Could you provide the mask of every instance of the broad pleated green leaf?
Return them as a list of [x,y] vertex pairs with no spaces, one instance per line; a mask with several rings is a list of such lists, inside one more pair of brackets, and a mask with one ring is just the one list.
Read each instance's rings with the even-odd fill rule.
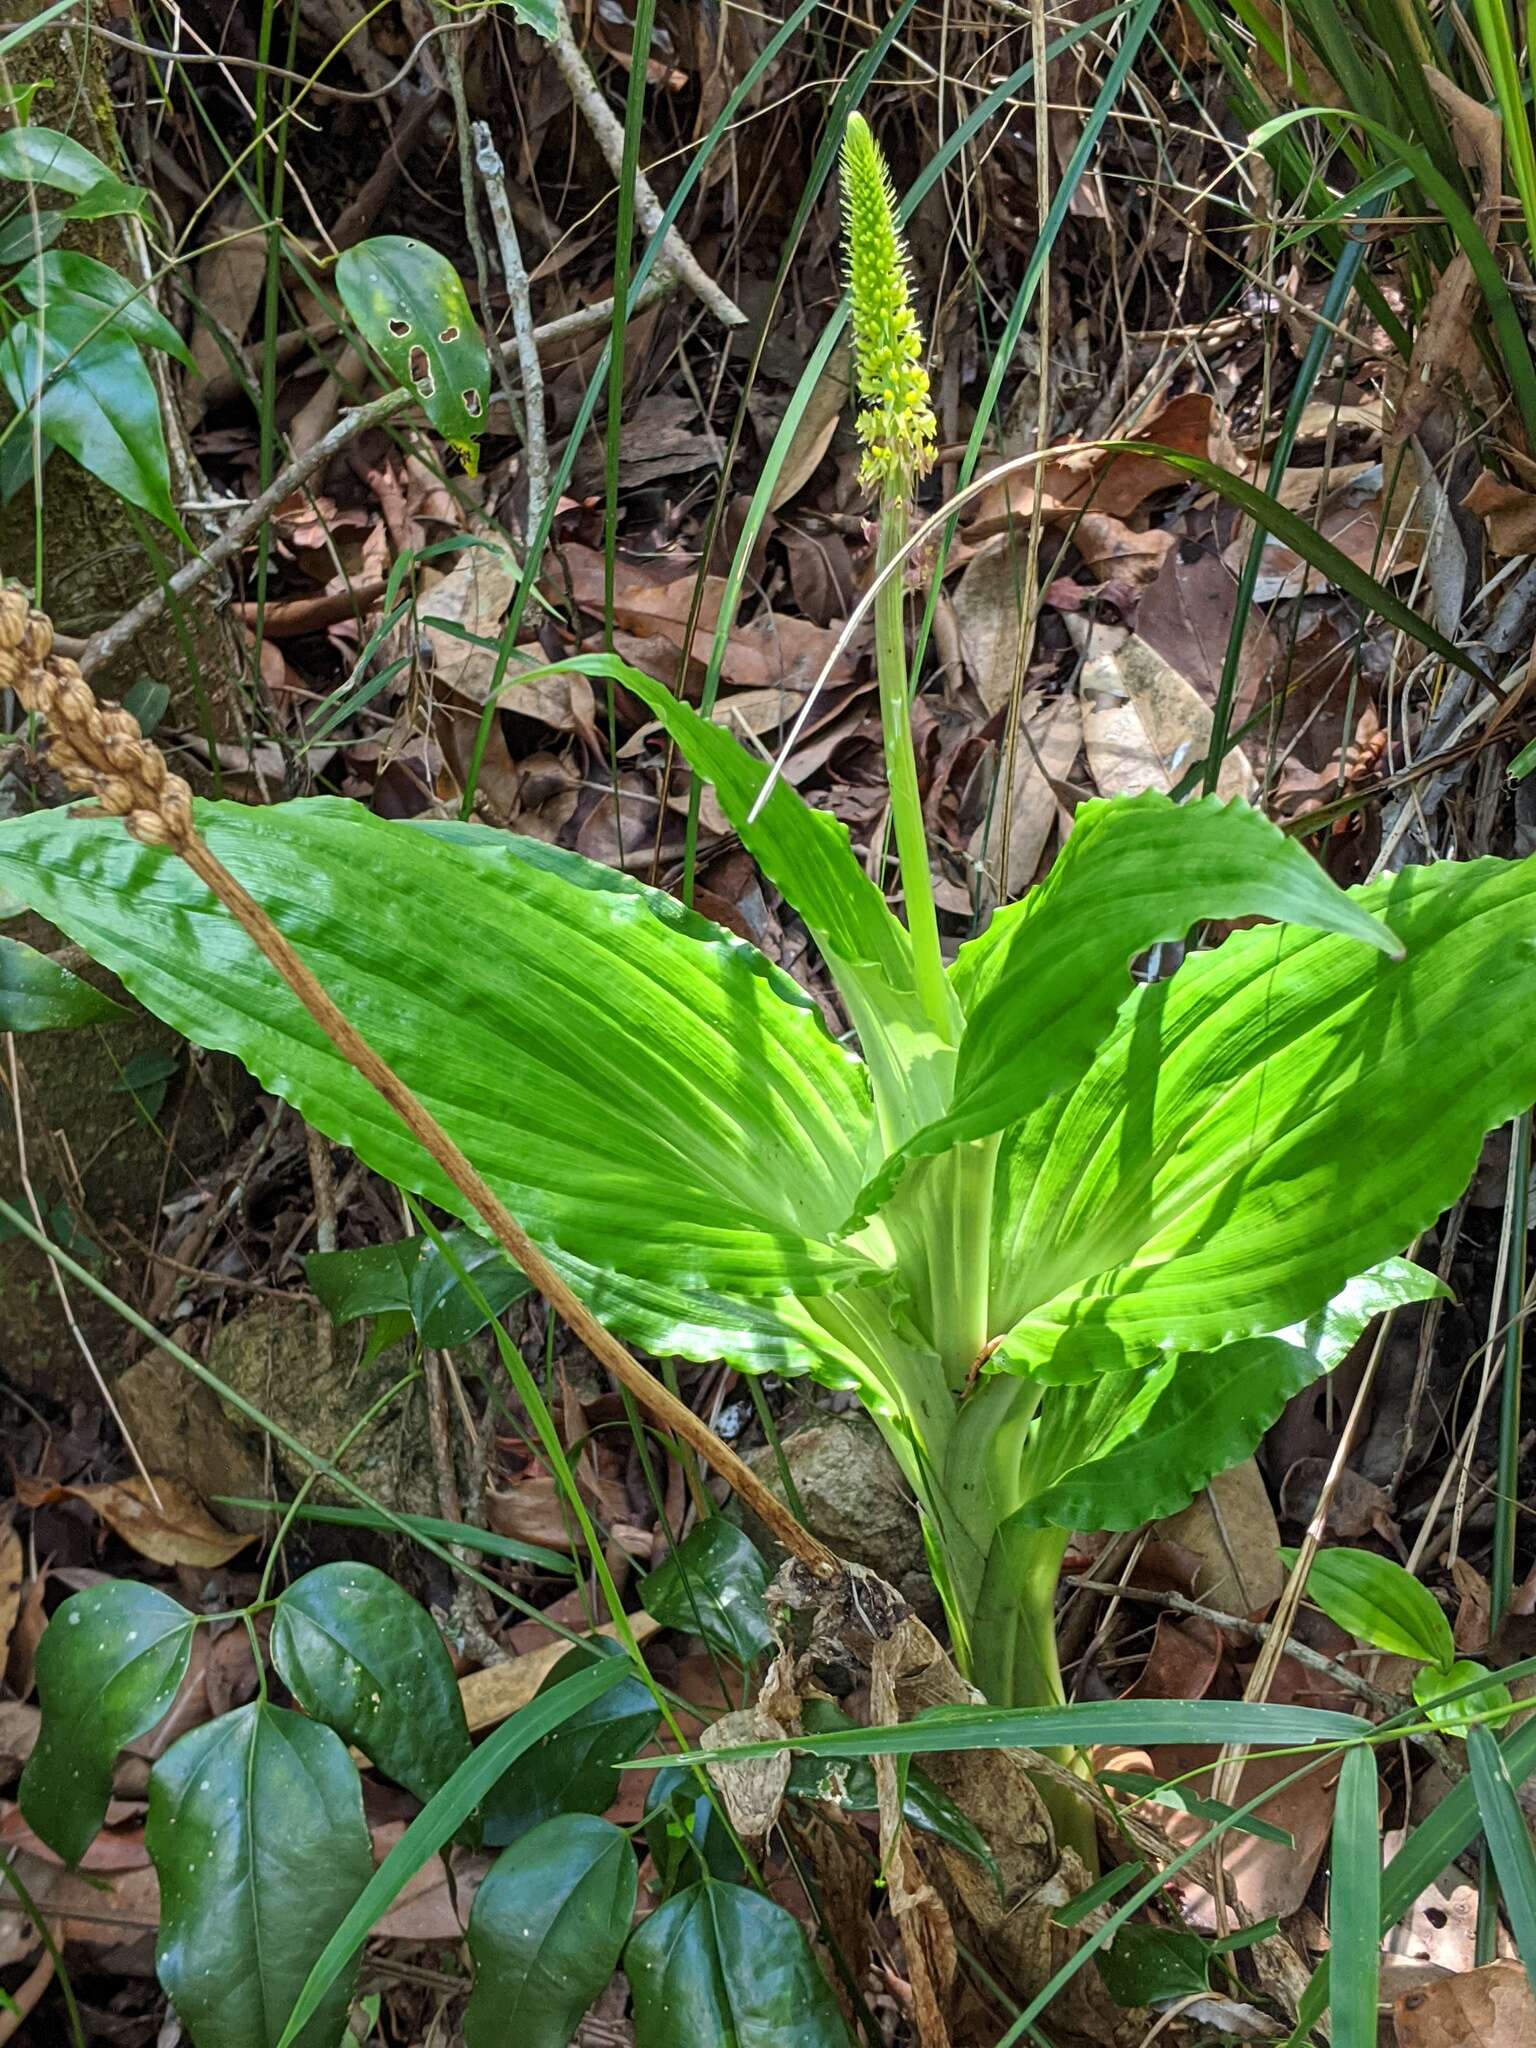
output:
[[638,1873],[635,1853],[627,1836],[609,1821],[577,1813],[546,1821],[497,1859],[476,1894],[466,1936],[475,1967],[474,1990],[463,2017],[466,2048],[567,2048],[585,2011],[608,1984],[628,1935],[636,1899]]
[[[856,1254],[827,1245],[858,1189],[869,1124],[864,1074],[806,1006],[785,1002],[760,953],[718,930],[708,941],[683,934],[649,890],[576,885],[508,840],[479,849],[374,817],[355,804],[322,798],[264,810],[204,803],[198,818],[210,846],[270,913],[362,1033],[433,1112],[533,1236],[594,1273],[621,1275],[597,1312],[622,1307],[629,1281],[641,1282],[641,1341],[667,1351],[667,1309],[678,1289],[748,1294],[811,1293],[875,1271]],[[116,822],[50,812],[0,825],[0,884],[114,969],[144,1004],[194,1041],[236,1054],[267,1088],[391,1180],[467,1218],[467,1206],[373,1091],[343,1062],[242,932],[179,860],[135,844]]]
[[[359,1777],[340,1738],[320,1722],[256,1702],[215,1719],[178,1740],[153,1767],[145,1841],[160,1883],[162,1916],[156,1956],[159,1978],[196,2048],[274,2048],[317,1957],[373,1874]],[[348,2007],[355,1967],[338,1977],[298,2039],[305,2048],[337,2048]]]
[[157,393],[136,345],[125,333],[101,325],[101,311],[64,303],[15,321],[0,343],[0,381],[19,412],[28,412],[36,403],[41,432],[129,503],[148,512],[180,537],[185,533],[171,500],[168,459]]
[[23,1815],[39,1837],[68,1862],[78,1862],[101,1826],[111,1797],[113,1764],[122,1745],[151,1730],[169,1709],[188,1667],[195,1625],[194,1616],[158,1589],[129,1580],[91,1587],[66,1599],[52,1617],[37,1650],[36,1675],[43,1720],[39,1738],[23,1774],[19,1795]]
[[127,1014],[123,1006],[34,948],[0,934],[0,1029],[21,1032],[70,1028],[120,1018]]
[[1347,938],[1284,927],[1245,932],[1187,963],[1172,981],[1136,991],[1084,1078],[1004,1136],[994,1237],[992,1326],[1006,1335],[1003,1362],[1063,1382],[1150,1363],[1160,1351],[1207,1350],[1297,1322],[1430,1224],[1470,1179],[1484,1133],[1536,1098],[1536,863],[1483,861],[1412,869],[1352,894],[1402,941],[1407,956],[1392,962]]
[[952,975],[968,1012],[950,1111],[909,1146],[914,1153],[932,1152],[1018,1123],[1043,1101],[1081,1076],[1130,991],[1130,962],[1157,942],[1183,937],[1198,920],[1259,916],[1347,935],[1388,953],[1398,951],[1389,932],[1335,885],[1304,849],[1240,800],[1207,799],[1180,807],[1158,791],[1131,799],[1083,804],[1076,814],[1071,835],[1047,879],[1021,903],[999,911],[983,936],[961,950]]
[[1375,1314],[1446,1291],[1432,1273],[1405,1260],[1391,1260],[1355,1281],[1307,1325],[1274,1336],[1246,1339],[1211,1353],[1187,1353],[1131,1376],[1119,1375],[1044,1391],[1030,1452],[1030,1468],[1059,1473],[1017,1511],[1023,1526],[1106,1531],[1133,1529],[1183,1508],[1211,1478],[1251,1454],[1290,1398],[1343,1361]]
[[280,1595],[273,1618],[271,1652],[277,1671],[302,1708],[364,1752],[381,1770],[424,1802],[438,1792],[470,1753],[469,1731],[453,1667],[439,1633],[423,1607],[374,1566],[338,1561],[305,1574]]
[[635,2048],[790,2048],[848,2048],[850,2037],[828,1983],[810,1953],[798,1921],[781,1906],[745,1887],[705,1880],[673,1896],[640,1926],[625,1951],[624,1967],[633,1991]]

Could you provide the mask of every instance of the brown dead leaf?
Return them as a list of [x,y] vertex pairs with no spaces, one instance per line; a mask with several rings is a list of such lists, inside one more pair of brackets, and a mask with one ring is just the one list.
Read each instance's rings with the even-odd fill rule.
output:
[[[1085,510],[1125,521],[1152,494],[1189,480],[1157,455],[1085,446],[1048,465],[1040,485],[1043,517],[1056,522]],[[1222,459],[1226,438],[1211,395],[1193,391],[1170,400],[1160,411],[1121,438],[1207,459]],[[1030,515],[1036,486],[1030,471],[1022,470],[981,492],[965,529],[966,542],[972,546]]]
[[218,240],[198,255],[192,267],[199,315],[192,325],[189,347],[199,375],[185,379],[181,402],[190,428],[201,418],[210,382],[226,373],[227,361],[218,330],[223,329],[223,339],[241,353],[245,334],[267,275],[267,239],[249,202],[240,197],[221,209]]
[[839,343],[821,372],[798,421],[768,504],[771,513],[790,502],[809,480],[826,453],[849,400],[851,371],[851,344],[846,340]]
[[[969,855],[991,889],[1003,871],[1003,818],[1009,820],[1006,869],[1011,894],[1022,890],[1036,874],[1062,801],[1055,786],[1068,778],[1082,744],[1082,705],[1075,694],[1066,694],[1046,702],[1036,690],[1025,701],[1014,755],[1012,789],[1006,806],[1000,792],[970,840]],[[1004,737],[997,742],[998,759],[992,772],[999,778],[1006,770]]]
[[1528,2048],[1536,2038],[1536,2003],[1521,1963],[1499,1961],[1412,1991],[1397,2000],[1393,2014],[1397,2048]]
[[1136,1698],[1195,1700],[1206,1698],[1218,1672],[1224,1652],[1223,1634],[1217,1625],[1197,1615],[1182,1619],[1165,1612],[1157,1617],[1153,1646],[1142,1671],[1125,1696]]
[[[455,1846],[430,1859],[409,1879],[384,1917],[372,1928],[372,1937],[402,1941],[456,1944],[463,1940],[473,1899],[493,1858]],[[390,1821],[375,1826],[371,1831],[374,1858],[377,1864],[397,1845],[408,1824],[404,1821]]]
[[[620,488],[632,489],[720,464],[723,449],[713,432],[694,430],[691,423],[698,418],[698,407],[691,395],[651,393],[625,415],[619,455]],[[602,490],[605,474],[605,450],[599,441],[579,458],[573,472],[572,493],[580,498]]]
[[1515,484],[1507,483],[1485,469],[1475,479],[1463,498],[1463,505],[1483,520],[1491,550],[1503,557],[1524,556],[1536,553],[1536,493]]
[[1421,433],[1455,386],[1472,376],[1477,354],[1472,328],[1482,301],[1481,290],[1466,254],[1458,249],[1437,282],[1431,300],[1415,333],[1410,359],[1393,407],[1389,445],[1394,448]]
[[[1346,1467],[1338,1476],[1329,1499],[1325,1533],[1335,1541],[1348,1543],[1373,1534],[1400,1549],[1390,1500],[1383,1489]],[[1310,1525],[1321,1501],[1333,1459],[1314,1456],[1298,1459],[1286,1473],[1281,1487],[1280,1506],[1283,1519],[1304,1526]]]
[[[788,1745],[771,1757],[707,1765],[710,1778],[721,1795],[734,1828],[748,1840],[760,1840],[778,1820],[792,1764]],[[707,1750],[768,1741],[786,1741],[787,1729],[760,1705],[723,1714],[704,1731],[700,1745]]]
[[15,1782],[34,1747],[41,1724],[41,1713],[37,1707],[18,1701],[0,1701],[0,1787],[7,1787]]
[[495,1534],[556,1550],[570,1549],[573,1538],[569,1512],[553,1475],[541,1468],[532,1469],[504,1491],[487,1490],[484,1506],[487,1527]]
[[[471,1734],[503,1721],[531,1700],[551,1672],[572,1646],[562,1638],[510,1661],[467,1674],[460,1682],[460,1693]],[[641,1610],[628,1615],[628,1625],[637,1643],[643,1643],[658,1631],[661,1625]],[[618,1634],[611,1622],[601,1624],[593,1633],[613,1639]],[[718,1701],[718,1678],[714,1698]]]
[[[1080,680],[1084,741],[1093,780],[1103,796],[1134,795],[1149,788],[1169,792],[1185,768],[1203,757],[1209,742],[1213,714],[1195,685],[1137,633],[1073,615],[1066,621],[1073,638],[1086,652]],[[1223,762],[1218,781],[1219,795],[1252,797],[1257,783],[1242,749],[1231,748]]]
[[21,1539],[13,1524],[7,1523],[0,1531],[0,1670],[4,1669],[8,1656],[11,1639],[20,1611],[24,1568],[24,1555]]
[[1452,1576],[1459,1598],[1458,1610],[1453,1623],[1453,1637],[1458,1653],[1465,1657],[1478,1657],[1486,1652],[1490,1640],[1491,1620],[1491,1589],[1486,1578],[1464,1558],[1458,1556],[1451,1565]]
[[1134,530],[1122,520],[1096,510],[1083,513],[1073,533],[1073,542],[1089,573],[1101,584],[1112,581],[1133,588],[1155,583],[1176,537],[1169,529]]
[[1256,1619],[1268,1610],[1283,1589],[1284,1571],[1279,1557],[1280,1537],[1273,1509],[1255,1460],[1251,1457],[1215,1478],[1187,1509],[1154,1525],[1156,1532],[1195,1553],[1199,1560],[1193,1597],[1221,1611]]
[[24,1487],[35,1496],[31,1504],[71,1497],[88,1505],[116,1534],[142,1555],[164,1566],[184,1565],[204,1569],[221,1566],[257,1539],[255,1532],[234,1536],[214,1521],[192,1491],[181,1482],[163,1477],[154,1481],[160,1504],[157,1509],[143,1480],[136,1476],[124,1481],[81,1487],[36,1482],[18,1482],[19,1495]]
[[[1412,463],[1393,460],[1395,478],[1390,493],[1383,490],[1383,463],[1341,464],[1330,471],[1307,469],[1288,471],[1277,495],[1360,568],[1379,580],[1391,579],[1419,567],[1428,539],[1428,520]],[[1326,575],[1272,534],[1266,540],[1254,595],[1263,604],[1332,588]],[[1234,577],[1242,571],[1253,529],[1245,519],[1222,553],[1222,560]],[[1326,480],[1326,494],[1318,510],[1316,497]]]
[[25,1589],[12,1630],[5,1670],[6,1681],[13,1693],[22,1698],[30,1694],[34,1681],[36,1648],[48,1623],[44,1604],[48,1573],[44,1568]]
[[496,646],[480,646],[438,626],[439,621],[494,644],[518,580],[517,564],[508,545],[492,536],[481,536],[466,546],[452,568],[422,593],[419,602],[419,630],[431,648],[433,679],[476,705],[484,705],[498,662]]

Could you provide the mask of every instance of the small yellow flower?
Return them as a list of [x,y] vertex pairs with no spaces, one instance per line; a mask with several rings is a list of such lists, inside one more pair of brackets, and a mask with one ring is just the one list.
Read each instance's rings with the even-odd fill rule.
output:
[[893,194],[884,158],[864,117],[855,113],[848,121],[842,153],[842,178],[857,387],[863,401],[856,428],[864,450],[860,480],[878,488],[904,490],[932,465],[937,427],[929,402],[929,380],[922,364],[922,340],[909,300],[906,251],[896,224]]

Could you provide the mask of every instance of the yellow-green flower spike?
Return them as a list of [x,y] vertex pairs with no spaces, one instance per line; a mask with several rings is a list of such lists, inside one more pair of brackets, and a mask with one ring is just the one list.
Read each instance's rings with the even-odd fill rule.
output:
[[929,403],[929,380],[922,364],[922,340],[909,300],[906,251],[896,224],[893,194],[884,158],[865,119],[855,112],[847,123],[841,162],[857,386],[863,403],[856,426],[864,451],[860,479],[885,491],[905,491],[933,462],[937,426]]

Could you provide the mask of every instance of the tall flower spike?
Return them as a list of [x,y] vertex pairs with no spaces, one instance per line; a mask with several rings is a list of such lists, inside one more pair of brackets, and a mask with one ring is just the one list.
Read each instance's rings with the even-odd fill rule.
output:
[[857,386],[864,403],[858,414],[857,431],[864,450],[860,480],[883,491],[904,492],[933,462],[937,426],[929,404],[929,380],[922,364],[922,340],[909,300],[906,251],[896,224],[893,194],[884,158],[865,119],[855,112],[848,120],[841,161]]

